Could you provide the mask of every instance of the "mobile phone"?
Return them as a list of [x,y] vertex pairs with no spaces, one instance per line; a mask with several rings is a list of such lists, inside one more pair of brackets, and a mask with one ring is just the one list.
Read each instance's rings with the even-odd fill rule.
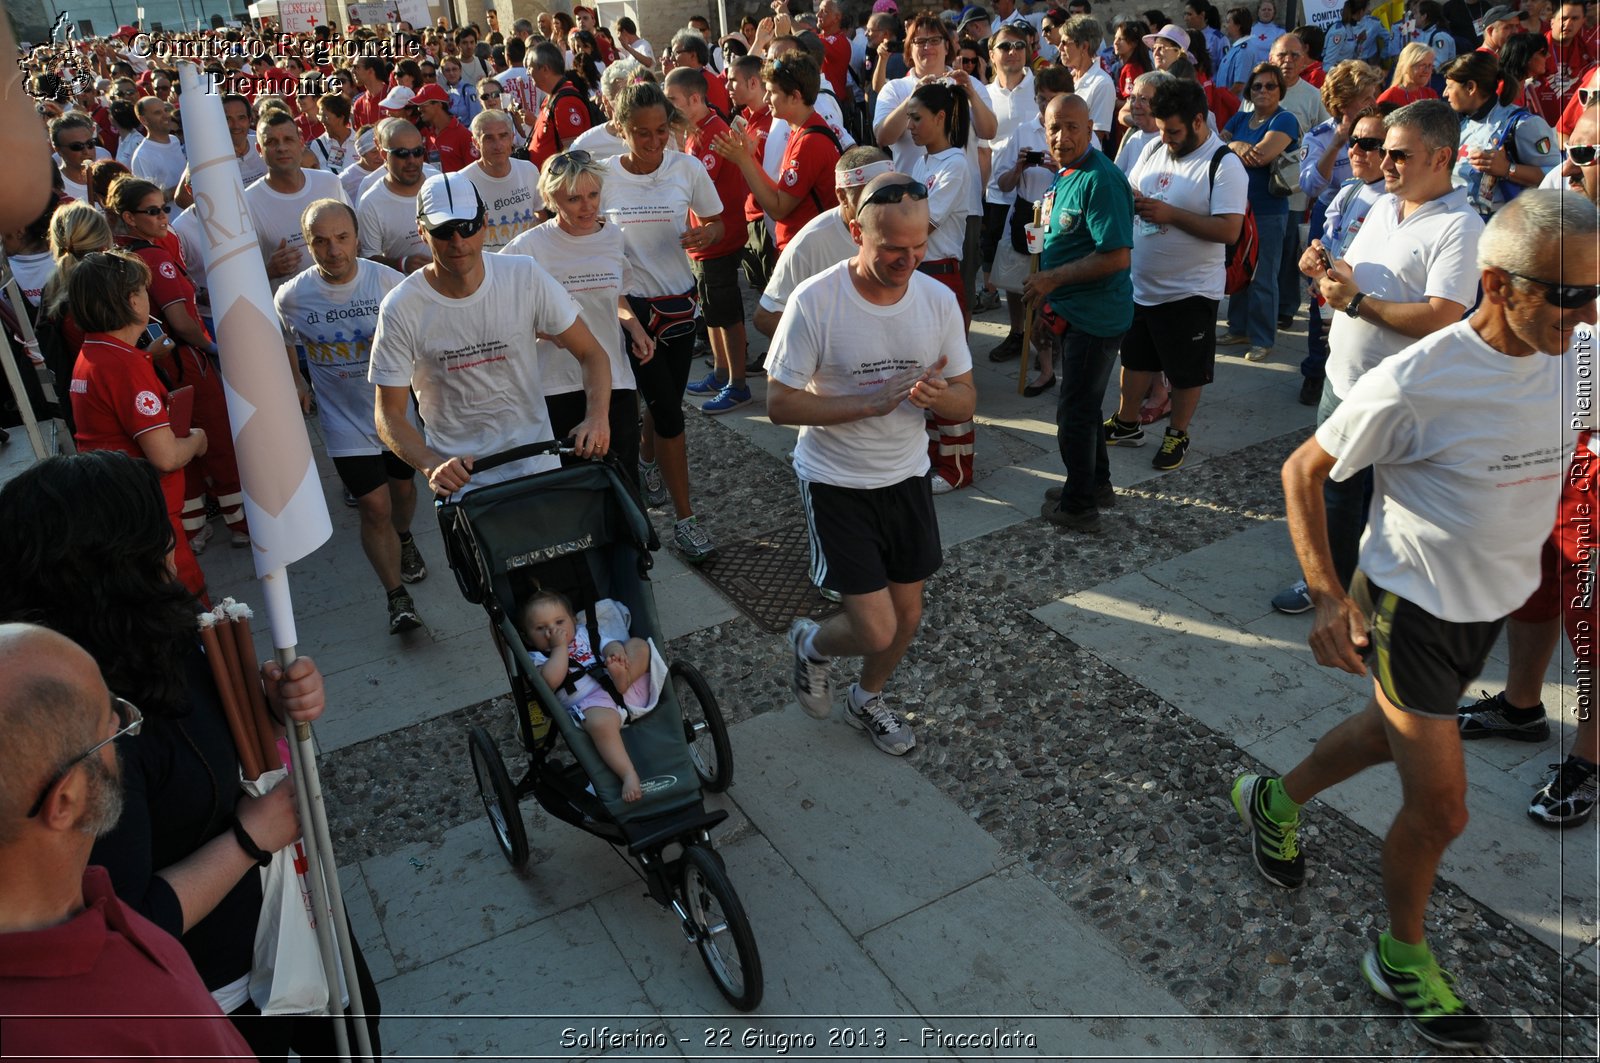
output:
[[165,337],[165,333],[159,323],[152,321],[147,324],[146,333],[146,342],[141,344],[141,350],[159,346]]
[[1043,161],[1043,152],[1038,150],[1029,150],[1023,152],[1023,158],[1026,164],[1031,165],[1040,165]]
[[1325,271],[1331,271],[1333,263],[1325,247],[1319,247],[1317,250],[1323,267]]

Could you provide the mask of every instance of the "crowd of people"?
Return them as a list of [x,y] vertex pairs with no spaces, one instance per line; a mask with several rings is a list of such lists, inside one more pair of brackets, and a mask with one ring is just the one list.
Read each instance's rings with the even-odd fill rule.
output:
[[[171,53],[195,55],[221,100],[299,395],[353,507],[394,635],[423,624],[408,587],[429,573],[412,531],[419,471],[439,497],[554,466],[552,455],[476,472],[476,461],[523,444],[570,436],[578,457],[617,456],[645,504],[671,511],[674,548],[694,564],[713,556],[715,508],[695,504],[685,409],[715,417],[757,402],[750,378],[765,374],[766,416],[800,429],[792,457],[811,542],[811,578],[843,611],[790,628],[797,700],[814,717],[833,714],[832,659],[864,657],[843,714],[891,756],[915,749],[916,734],[885,692],[920,623],[925,582],[942,564],[935,497],[973,484],[977,439],[971,320],[1003,308],[1007,328],[987,360],[1035,359],[1027,396],[1052,395],[1063,481],[1045,493],[1040,518],[1072,535],[1098,534],[1117,499],[1107,447],[1141,447],[1164,420],[1151,466],[1182,468],[1222,347],[1268,362],[1303,311],[1308,338],[1298,401],[1317,408],[1317,432],[1283,467],[1289,522],[1303,573],[1271,601],[1276,610],[1316,613],[1311,641],[1320,663],[1374,676],[1373,699],[1283,778],[1242,775],[1232,793],[1263,876],[1289,890],[1305,881],[1299,809],[1322,789],[1389,759],[1404,781],[1404,804],[1383,848],[1389,927],[1361,969],[1434,1045],[1469,1048],[1490,1032],[1428,952],[1422,918],[1439,855],[1465,825],[1463,739],[1547,740],[1540,682],[1565,624],[1580,661],[1579,704],[1593,706],[1593,606],[1570,588],[1593,583],[1582,515],[1593,502],[1592,401],[1571,402],[1575,360],[1593,360],[1600,174],[1600,27],[1583,2],[1346,4],[1330,27],[1281,27],[1273,0],[1221,12],[1205,0],[1103,22],[1085,1],[975,5],[779,1],[720,38],[700,16],[651,45],[627,17],[606,28],[586,6],[513,24],[256,36],[233,28],[170,38],[165,52],[130,25],[108,39],[48,41],[20,59],[55,158],[48,208],[3,236],[38,345],[21,352],[53,376],[56,399],[29,394],[70,427],[82,456],[45,462],[0,492],[0,547],[32,575],[0,592],[0,620],[49,628],[0,627],[0,670],[17,676],[0,711],[28,736],[0,779],[0,847],[83,875],[86,830],[111,878],[84,876],[83,903],[148,961],[193,981],[149,936],[179,934],[206,988],[259,1055],[317,1044],[326,1030],[253,1025],[239,980],[249,961],[229,906],[249,907],[254,855],[294,835],[288,801],[225,794],[236,760],[184,613],[208,594],[201,558],[220,517],[234,546],[249,546]],[[1600,794],[1600,729],[1586,712],[1572,750],[1532,798],[1530,816],[1555,827],[1586,823]],[[262,676],[282,718],[321,712],[321,680],[309,663]],[[1511,677],[1505,691],[1459,705],[1503,625],[1510,631]],[[51,737],[29,692],[84,719]],[[120,760],[66,747],[139,733]],[[770,350],[750,358],[745,290]],[[0,934],[50,927],[25,903]],[[240,1050],[223,1032],[195,1026],[212,1053]],[[105,811],[119,771],[132,812]]]

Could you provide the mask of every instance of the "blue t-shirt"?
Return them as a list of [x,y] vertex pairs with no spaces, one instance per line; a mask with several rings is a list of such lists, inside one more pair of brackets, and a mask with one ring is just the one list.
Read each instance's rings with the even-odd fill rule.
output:
[[[1091,148],[1074,166],[1062,171],[1045,197],[1048,228],[1039,266],[1046,271],[1095,253],[1132,247],[1133,197],[1128,181],[1115,164],[1098,150]],[[1089,282],[1059,286],[1049,296],[1050,305],[1075,328],[1093,336],[1110,337],[1124,332],[1132,325],[1133,299],[1130,268],[1124,268]]]
[[[1290,137],[1290,143],[1284,150],[1291,153],[1299,150],[1299,121],[1285,108],[1280,108],[1272,117],[1258,127],[1252,129],[1250,123],[1252,113],[1240,111],[1226,124],[1224,141],[1240,141],[1253,145],[1257,144],[1270,132],[1282,132]],[[1268,191],[1270,164],[1246,168],[1249,180],[1248,201],[1256,214],[1288,214],[1288,197],[1274,196]]]

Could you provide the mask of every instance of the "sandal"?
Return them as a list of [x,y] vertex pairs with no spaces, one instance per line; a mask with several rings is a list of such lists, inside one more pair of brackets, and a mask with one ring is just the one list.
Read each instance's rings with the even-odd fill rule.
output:
[[1142,406],[1140,411],[1139,420],[1142,425],[1150,425],[1168,416],[1172,410],[1170,396],[1158,406]]
[[1056,380],[1053,372],[1051,377],[1045,381],[1026,385],[1023,392],[1026,397],[1036,397],[1054,388],[1056,384]]

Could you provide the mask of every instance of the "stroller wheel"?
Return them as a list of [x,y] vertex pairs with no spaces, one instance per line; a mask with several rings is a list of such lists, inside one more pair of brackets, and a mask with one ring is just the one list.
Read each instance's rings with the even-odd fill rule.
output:
[[527,862],[529,851],[525,828],[516,795],[503,761],[493,741],[481,726],[473,726],[469,732],[469,747],[473,769],[480,796],[502,853],[513,867],[520,868]]
[[758,1006],[763,994],[763,978],[757,946],[746,915],[720,860],[709,848],[696,844],[683,850],[682,871],[683,900],[696,934],[696,942],[704,962],[722,994],[737,1010],[748,1011]]
[[691,760],[704,788],[708,791],[719,793],[727,790],[733,779],[732,753],[726,725],[710,686],[699,671],[688,663],[680,661],[672,664],[669,669],[683,724]]

